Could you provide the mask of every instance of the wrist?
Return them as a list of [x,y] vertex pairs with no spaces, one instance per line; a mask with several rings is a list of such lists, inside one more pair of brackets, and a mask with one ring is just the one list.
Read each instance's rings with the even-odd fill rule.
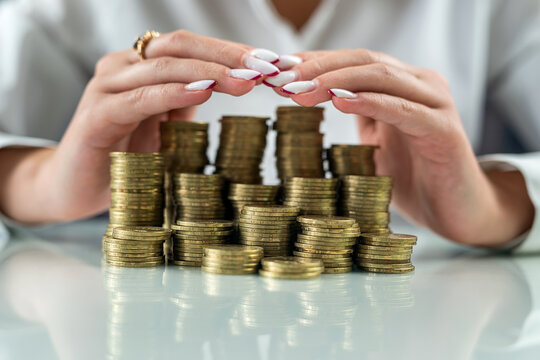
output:
[[499,229],[499,244],[505,244],[526,232],[531,228],[534,221],[535,213],[535,208],[529,196],[523,175],[518,170],[512,171],[488,170],[485,174],[493,190],[496,201],[499,218],[493,220],[494,227]]

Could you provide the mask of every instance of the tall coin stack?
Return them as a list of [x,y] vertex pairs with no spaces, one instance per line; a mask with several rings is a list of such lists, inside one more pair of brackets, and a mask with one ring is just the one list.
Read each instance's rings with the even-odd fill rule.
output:
[[240,217],[238,221],[239,231],[239,243],[250,246],[258,246],[264,248],[264,256],[286,256],[290,254],[292,242],[296,234],[296,218],[299,213],[299,208],[279,205],[261,205],[257,206],[247,205],[242,208]]
[[113,229],[112,237],[105,235],[103,238],[102,247],[106,262],[111,265],[126,267],[148,267],[160,265],[164,263],[164,251],[163,246],[165,241],[170,238],[171,232],[170,230],[158,227],[130,227],[118,226]]
[[278,189],[279,191],[279,186],[252,184],[242,184],[232,183],[229,187],[228,199],[231,203],[233,210],[233,216],[235,220],[239,218],[242,207],[246,205],[271,205],[276,204]]
[[285,194],[283,205],[299,207],[301,215],[336,215],[337,205],[337,187],[338,179],[308,178],[293,177],[287,179],[284,186]]
[[200,220],[225,219],[225,209],[222,192],[224,184],[224,181],[220,174],[211,175],[182,173],[176,173],[174,176],[174,198],[176,205],[176,214],[177,220]]
[[222,220],[195,220],[193,221],[177,221],[177,224],[171,226],[173,233],[173,258],[170,262],[176,265],[187,266],[201,266],[202,262],[203,250],[204,246],[224,244],[228,242],[233,232],[233,225],[232,221]]
[[261,247],[253,246],[231,245],[212,245],[204,247],[204,255],[202,261],[202,270],[211,273],[237,275],[251,274],[256,273],[263,255],[263,250]]
[[353,249],[357,239],[360,234],[360,229],[355,219],[335,216],[311,216],[299,216],[297,220],[301,228],[301,233],[299,233],[295,244],[296,250],[293,254],[296,256],[310,258],[317,258],[323,260],[325,273],[344,273],[352,271],[353,260],[352,257]]
[[220,174],[228,181],[232,183],[258,184],[262,183],[262,178],[260,174],[260,165],[263,158],[266,145],[266,138],[268,130],[267,122],[268,118],[264,117],[232,116],[223,116],[220,121],[221,125],[220,142],[215,162],[216,172]]
[[374,152],[379,146],[363,145],[332,145],[330,149],[327,150],[327,158],[328,156],[330,170],[334,177],[340,177],[346,175],[354,175],[375,176],[375,171]]
[[414,271],[414,267],[411,262],[412,248],[417,242],[417,237],[413,235],[399,234],[388,234],[384,235],[370,234],[362,234],[359,239],[359,242],[357,246],[355,259],[356,263],[359,268],[370,272],[391,273],[402,273]]
[[164,180],[165,196],[165,202],[164,223],[167,228],[174,222],[174,209],[172,177],[175,172],[188,173],[203,173],[205,167],[208,163],[208,159],[206,154],[208,146],[208,123],[191,122],[168,121],[160,123],[161,143],[160,153],[164,154],[166,171]]
[[363,176],[348,175],[342,177],[342,184],[340,194],[340,205],[341,215],[356,219],[363,233],[369,233],[384,234],[390,232],[389,225],[390,220],[389,205],[391,200],[392,184],[392,177]]
[[319,107],[282,106],[277,108],[277,118],[273,128],[277,130],[276,147],[276,159],[279,178],[283,181],[289,177],[324,178],[324,172],[322,156],[323,150],[323,134],[319,133],[320,125],[323,120],[323,108]]
[[110,185],[111,191],[111,207],[109,211],[110,223],[113,227],[117,225],[134,226],[163,226],[163,202],[164,160],[163,155],[155,153],[140,153],[110,152],[111,164],[110,171],[111,181]]

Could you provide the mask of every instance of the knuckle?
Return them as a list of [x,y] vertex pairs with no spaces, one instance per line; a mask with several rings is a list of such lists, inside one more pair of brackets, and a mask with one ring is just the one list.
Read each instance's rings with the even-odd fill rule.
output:
[[404,100],[400,100],[398,103],[399,108],[400,112],[409,115],[417,113],[417,110],[413,104],[408,101]]
[[97,61],[95,65],[94,72],[97,75],[101,74],[106,71],[106,70],[109,66],[111,62],[110,57],[111,59],[111,54],[104,56]]
[[376,67],[377,71],[380,75],[382,77],[386,79],[395,77],[395,75],[394,71],[391,66],[388,65],[383,63],[377,63]]
[[130,92],[128,96],[128,101],[135,110],[140,113],[144,113],[145,109],[144,102],[145,104],[145,98],[147,97],[148,89],[144,87],[140,87]]
[[158,57],[160,58],[153,59],[151,64],[153,71],[160,73],[166,71],[166,69],[170,68],[172,64],[172,59],[167,57]]

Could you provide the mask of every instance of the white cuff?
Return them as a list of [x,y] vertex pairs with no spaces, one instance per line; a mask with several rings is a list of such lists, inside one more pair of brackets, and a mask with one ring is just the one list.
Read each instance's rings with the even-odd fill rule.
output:
[[491,170],[496,169],[502,171],[520,171],[524,177],[526,184],[529,196],[535,208],[535,216],[533,224],[529,231],[519,236],[501,249],[511,249],[516,253],[530,253],[540,251],[540,152],[525,154],[499,154],[483,156],[478,158],[480,166],[485,170]]

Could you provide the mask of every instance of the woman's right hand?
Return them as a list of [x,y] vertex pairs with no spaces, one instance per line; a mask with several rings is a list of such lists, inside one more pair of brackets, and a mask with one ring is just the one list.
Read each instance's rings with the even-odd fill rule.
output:
[[[31,179],[36,185],[32,203],[27,200],[28,192],[6,191],[8,198],[2,201],[2,211],[16,220],[27,222],[67,221],[95,214],[106,209],[109,204],[109,152],[114,151],[150,152],[159,150],[159,123],[168,120],[191,120],[195,106],[209,100],[213,90],[237,96],[248,93],[256,84],[256,79],[279,72],[278,68],[271,64],[273,53],[262,50],[254,50],[248,46],[203,36],[182,30],[162,35],[149,41],[144,52],[146,59],[140,60],[136,51],[130,49],[106,55],[97,63],[94,76],[87,86],[72,120],[59,145],[53,150],[40,152],[38,167],[32,166]],[[36,205],[36,197],[44,198],[39,202],[48,208],[46,212],[38,206],[24,206],[29,203]],[[21,187],[15,172],[8,183]],[[25,178],[31,174],[23,172]]]

